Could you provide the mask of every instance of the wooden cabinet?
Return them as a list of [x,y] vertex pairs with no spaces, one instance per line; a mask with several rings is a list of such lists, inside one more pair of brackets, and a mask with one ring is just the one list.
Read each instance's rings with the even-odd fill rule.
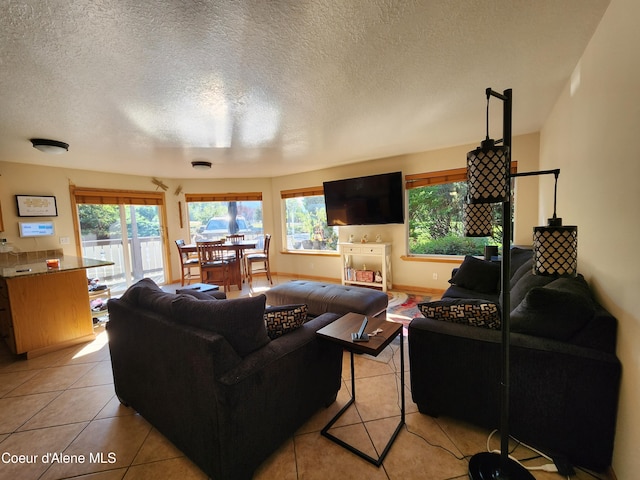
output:
[[36,275],[19,276],[10,278],[0,278],[0,334],[13,353],[20,354],[25,353],[30,358],[72,345],[90,341],[95,338],[88,294],[86,270],[81,269]]
[[[342,264],[342,285],[349,284],[381,288],[384,292],[392,287],[391,270],[391,243],[340,243],[339,246]],[[376,271],[380,276],[376,279]]]
[[7,285],[4,279],[0,278],[0,336],[7,344],[12,352],[16,353],[15,338],[10,305],[9,301]]

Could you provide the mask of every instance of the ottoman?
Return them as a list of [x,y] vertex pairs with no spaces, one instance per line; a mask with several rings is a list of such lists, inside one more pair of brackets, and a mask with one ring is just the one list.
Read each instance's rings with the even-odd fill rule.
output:
[[376,316],[386,310],[388,303],[388,297],[386,293],[381,291],[362,287],[302,280],[296,280],[278,285],[266,291],[267,304],[274,306],[293,304],[307,304],[309,316],[315,317],[327,312],[342,314],[352,312],[370,316]]

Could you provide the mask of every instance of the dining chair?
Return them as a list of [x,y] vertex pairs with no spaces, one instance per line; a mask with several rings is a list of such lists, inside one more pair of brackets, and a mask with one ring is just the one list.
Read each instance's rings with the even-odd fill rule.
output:
[[[262,251],[253,253],[248,253],[244,255],[246,269],[250,287],[253,288],[252,281],[254,274],[265,274],[270,283],[273,284],[270,269],[269,256],[269,252],[271,236],[270,234],[264,234],[264,246]],[[254,271],[254,264],[257,264],[257,267]]]
[[245,240],[245,235],[243,234],[231,234],[226,236],[227,241],[231,243],[236,243],[239,241]]
[[179,257],[181,265],[181,285],[184,286],[186,281],[189,285],[193,280],[197,280],[200,276],[199,271],[197,276],[192,273],[192,269],[199,269],[199,259],[196,257],[191,257],[188,253],[183,251],[182,249],[185,245],[185,241],[181,239],[174,241],[177,247],[179,252]]
[[225,256],[226,248],[223,246],[224,240],[212,241],[196,242],[196,248],[198,255],[200,270],[200,277],[201,283],[215,284],[219,285],[222,284],[225,292],[229,291],[237,260],[232,257]]
[[[226,254],[232,256],[238,256],[237,260],[239,263],[241,270],[240,274],[242,279],[246,277],[246,265],[243,258],[243,250],[235,250]],[[245,234],[230,234],[226,236],[226,240],[228,243],[235,244],[245,240]]]

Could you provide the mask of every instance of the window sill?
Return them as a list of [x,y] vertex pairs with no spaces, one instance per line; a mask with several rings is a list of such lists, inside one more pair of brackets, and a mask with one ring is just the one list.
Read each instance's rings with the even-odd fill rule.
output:
[[460,264],[464,261],[464,256],[450,255],[426,255],[422,256],[414,255],[403,255],[400,257],[402,261],[420,262],[443,263]]

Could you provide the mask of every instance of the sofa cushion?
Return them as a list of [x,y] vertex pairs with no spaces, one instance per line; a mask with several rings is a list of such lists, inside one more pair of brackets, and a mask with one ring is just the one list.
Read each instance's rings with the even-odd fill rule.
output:
[[177,296],[173,293],[168,293],[161,290],[161,289],[146,288],[139,291],[138,306],[151,311],[170,317],[172,313],[172,302]]
[[517,247],[512,247],[511,252],[510,277],[512,277],[519,268],[526,262],[532,258],[533,254],[533,250]]
[[500,311],[496,303],[478,299],[442,299],[442,300],[418,304],[419,309],[425,317],[449,322],[466,324],[468,325],[492,329],[499,329],[501,324],[500,315]]
[[555,280],[554,277],[535,275],[532,268],[533,260],[531,259],[522,265],[514,275],[513,279],[517,279],[517,282],[511,284],[510,297],[510,304],[512,313],[524,299],[527,294],[532,288],[539,287],[543,287]]
[[510,277],[510,288],[513,289],[517,282],[528,272],[532,272],[532,258],[529,258],[524,262],[517,267]]
[[499,290],[500,274],[500,264],[496,262],[491,262],[483,260],[467,255],[462,263],[454,275],[448,282],[464,288],[484,293],[494,293]]
[[120,299],[130,304],[138,305],[141,294],[146,293],[150,291],[161,291],[160,287],[150,278],[143,278],[128,288],[120,297]]
[[263,317],[266,300],[264,294],[253,297],[221,300],[201,300],[188,295],[177,295],[172,302],[172,314],[175,320],[182,323],[211,331],[223,336],[239,355],[243,357],[267,344],[269,341]]
[[306,304],[299,304],[295,305],[271,306],[266,308],[263,315],[268,335],[272,340],[279,337],[300,327],[306,321],[307,317],[308,309]]
[[511,331],[564,341],[569,340],[587,324],[593,318],[595,311],[595,305],[588,286],[580,274],[577,278],[560,278],[555,280],[543,287],[534,287],[526,295],[524,299],[511,313]]

